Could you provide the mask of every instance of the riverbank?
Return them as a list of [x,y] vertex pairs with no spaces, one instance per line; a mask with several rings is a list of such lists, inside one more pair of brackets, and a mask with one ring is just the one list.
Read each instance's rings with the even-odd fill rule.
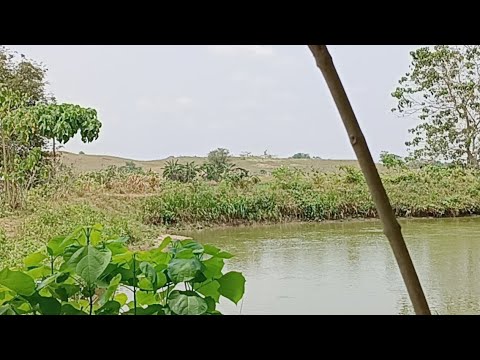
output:
[[[107,234],[128,236],[132,246],[149,247],[160,235],[168,233],[179,234],[196,229],[231,226],[249,226],[260,224],[331,222],[376,218],[376,211],[362,175],[356,168],[344,167],[335,173],[307,172],[282,167],[260,178],[250,177],[234,181],[209,182],[200,180],[187,183],[164,181],[157,172],[129,172],[116,169],[79,175],[67,170],[58,173],[52,181],[29,192],[26,207],[20,211],[11,212],[4,208],[0,210],[0,265],[15,264],[27,254],[34,251],[46,241],[56,235],[69,233],[79,225],[102,223]],[[406,218],[419,217],[451,217],[480,215],[480,175],[478,171],[455,168],[428,167],[423,169],[399,169],[381,172],[382,178],[397,216]]]

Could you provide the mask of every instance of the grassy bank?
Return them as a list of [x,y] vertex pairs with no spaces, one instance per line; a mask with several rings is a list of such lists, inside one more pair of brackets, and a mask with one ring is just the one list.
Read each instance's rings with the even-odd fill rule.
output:
[[[216,186],[203,182],[188,184],[165,184],[160,194],[152,196],[145,200],[143,215],[144,222],[150,224],[176,225],[195,224],[234,224],[250,222],[313,221],[376,217],[376,210],[361,173],[356,169],[348,167],[339,173],[309,173],[283,168],[274,171],[272,177],[257,184],[223,182]],[[480,181],[477,172],[462,169],[432,168],[419,170],[397,170],[383,173],[383,180],[397,216],[408,217],[438,217],[480,214]]]
[[[133,246],[148,246],[161,234],[176,228],[202,226],[292,221],[314,221],[376,217],[376,212],[362,175],[355,167],[345,167],[335,172],[304,171],[281,167],[260,178],[246,178],[235,181],[210,182],[199,180],[189,183],[164,181],[158,173],[126,168],[115,168],[78,175],[71,171],[61,171],[53,181],[28,193],[27,207],[21,211],[11,212],[4,208],[0,210],[0,265],[13,264],[55,235],[69,233],[79,225],[101,223],[105,225],[107,234],[129,236]],[[397,215],[404,217],[418,217],[431,216],[438,217],[480,214],[480,172],[458,168],[427,167],[422,169],[397,169],[382,172],[382,177]]]

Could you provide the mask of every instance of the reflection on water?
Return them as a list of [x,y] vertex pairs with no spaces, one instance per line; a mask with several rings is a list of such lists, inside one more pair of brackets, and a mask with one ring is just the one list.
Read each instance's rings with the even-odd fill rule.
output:
[[[378,221],[361,221],[318,224],[297,224],[205,230],[188,234],[200,241],[211,243],[235,254],[234,258],[228,261],[228,268],[243,272],[247,280],[245,299],[237,306],[223,301],[220,307],[225,314],[274,314],[412,314],[413,310],[391,250]],[[433,313],[446,314],[480,314],[480,218],[463,218],[459,219],[418,219],[401,221],[403,232]]]

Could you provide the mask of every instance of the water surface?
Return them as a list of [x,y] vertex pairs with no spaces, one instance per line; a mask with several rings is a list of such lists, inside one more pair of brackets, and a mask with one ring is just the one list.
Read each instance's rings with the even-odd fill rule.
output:
[[[209,229],[187,234],[204,243],[210,243],[237,255],[228,262],[227,270],[242,271],[247,280],[245,299],[236,306],[228,302],[222,302],[220,308],[226,314],[407,314],[414,313],[392,252],[378,221],[353,221],[321,224],[295,224],[217,229]],[[405,238],[433,313],[446,314],[480,314],[480,218],[462,218],[458,219],[416,219],[400,221]]]

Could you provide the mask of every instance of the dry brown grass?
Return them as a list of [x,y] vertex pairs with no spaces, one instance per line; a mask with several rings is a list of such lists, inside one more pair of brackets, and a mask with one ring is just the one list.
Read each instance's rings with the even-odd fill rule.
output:
[[[76,171],[80,172],[95,171],[107,168],[109,166],[124,166],[126,162],[132,161],[136,165],[146,169],[161,173],[166,162],[171,159],[177,159],[180,163],[184,163],[193,161],[200,165],[206,161],[206,157],[171,157],[166,159],[147,161],[140,161],[117,157],[100,155],[72,154],[74,153],[63,152],[61,159],[62,163],[73,167]],[[269,158],[253,157],[244,158],[238,157],[233,157],[232,160],[237,166],[244,168],[251,173],[256,175],[260,174],[262,170],[269,172],[282,166],[297,168],[303,170],[309,170],[313,169],[325,172],[333,172],[337,171],[339,166],[351,166],[358,167],[357,160],[334,160],[312,159],[295,159],[277,158],[267,159]]]

